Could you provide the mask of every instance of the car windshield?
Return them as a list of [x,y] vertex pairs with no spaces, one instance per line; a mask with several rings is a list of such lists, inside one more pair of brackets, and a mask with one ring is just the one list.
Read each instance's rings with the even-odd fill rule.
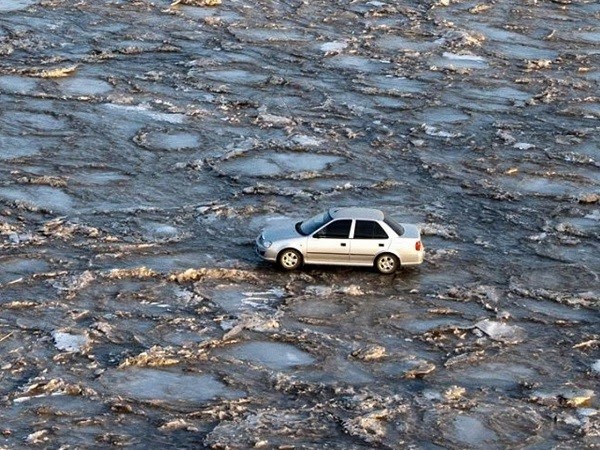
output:
[[332,218],[329,214],[329,212],[324,212],[302,222],[299,222],[296,226],[297,230],[303,235],[307,235],[311,234],[332,220]]
[[404,228],[397,222],[393,219],[389,217],[385,216],[384,221],[398,236],[402,236],[404,233]]

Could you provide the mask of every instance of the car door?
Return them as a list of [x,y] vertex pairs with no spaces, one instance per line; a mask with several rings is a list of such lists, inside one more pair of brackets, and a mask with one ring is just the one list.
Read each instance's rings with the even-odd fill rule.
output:
[[352,223],[353,220],[341,219],[332,221],[309,237],[307,241],[306,262],[311,263],[321,263],[325,264],[346,263],[349,261],[350,242],[349,236]]
[[367,220],[356,220],[353,236],[350,242],[350,261],[356,264],[372,264],[376,255],[387,249],[390,244],[390,238],[386,232],[377,221]]

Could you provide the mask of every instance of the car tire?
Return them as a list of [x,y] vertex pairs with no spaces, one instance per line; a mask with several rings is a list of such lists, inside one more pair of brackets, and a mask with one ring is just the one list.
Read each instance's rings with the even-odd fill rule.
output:
[[376,268],[380,273],[385,274],[392,274],[397,271],[400,265],[398,258],[394,255],[389,253],[385,253],[378,256],[377,257],[374,264]]
[[287,271],[291,271],[296,269],[300,267],[303,261],[302,256],[297,250],[291,249],[284,249],[279,253],[278,258],[278,263],[281,268]]

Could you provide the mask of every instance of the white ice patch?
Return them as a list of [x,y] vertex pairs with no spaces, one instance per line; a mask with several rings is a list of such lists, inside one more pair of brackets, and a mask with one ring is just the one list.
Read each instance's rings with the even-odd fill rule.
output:
[[490,321],[488,318],[475,324],[475,327],[494,340],[509,344],[516,344],[522,342],[525,337],[525,332],[521,327],[509,325],[500,322]]
[[323,52],[329,53],[334,52],[339,52],[347,48],[348,44],[345,42],[338,41],[334,41],[332,42],[328,42],[321,45],[320,48]]
[[454,138],[462,136],[462,134],[460,133],[453,133],[441,130],[436,127],[430,125],[424,124],[421,127],[427,135],[448,138]]
[[599,221],[600,219],[600,210],[595,210],[591,213],[586,215],[585,218],[587,219],[591,219]]
[[53,331],[52,335],[55,342],[55,345],[58,350],[70,352],[81,352],[83,348],[87,345],[89,341],[87,337],[83,335],[77,335],[59,331]]
[[536,147],[535,146],[535,145],[527,143],[520,142],[514,144],[513,147],[520,150],[528,150]]
[[324,142],[324,140],[306,135],[297,135],[292,138],[292,142],[297,145],[304,147],[316,147],[322,145]]
[[459,61],[461,61],[486,62],[485,58],[476,55],[468,54],[459,54],[447,52],[444,52],[442,56],[447,59]]
[[105,104],[105,106],[110,109],[123,110],[123,112],[136,112],[149,117],[155,120],[169,123],[178,124],[185,122],[186,116],[182,114],[163,113],[152,110],[151,106],[146,104],[134,105],[125,105],[110,103]]

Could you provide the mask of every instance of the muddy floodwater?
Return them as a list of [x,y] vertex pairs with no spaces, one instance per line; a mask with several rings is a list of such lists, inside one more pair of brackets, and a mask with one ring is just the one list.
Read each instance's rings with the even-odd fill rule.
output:
[[[600,445],[600,3],[594,0],[398,1],[203,0],[185,1],[0,0],[0,448],[84,449],[89,448],[337,449],[596,448]],[[262,227],[311,215],[332,206],[373,206],[421,227],[427,255],[424,264],[385,277],[368,268],[309,267],[287,274],[255,257],[252,242]]]

